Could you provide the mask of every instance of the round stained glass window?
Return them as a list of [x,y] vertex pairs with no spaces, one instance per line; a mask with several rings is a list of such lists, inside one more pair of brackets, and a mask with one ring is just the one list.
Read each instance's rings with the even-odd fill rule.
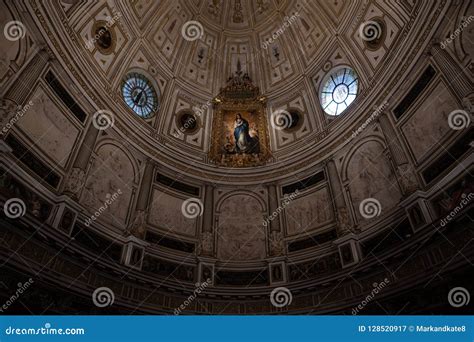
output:
[[143,118],[150,118],[159,109],[158,97],[153,84],[143,75],[136,73],[129,73],[125,79],[122,88],[122,94],[125,102],[137,115]]
[[323,110],[330,115],[336,116],[341,114],[356,98],[358,90],[358,78],[356,73],[350,68],[347,67],[338,69],[330,74],[324,81],[320,94],[320,99]]

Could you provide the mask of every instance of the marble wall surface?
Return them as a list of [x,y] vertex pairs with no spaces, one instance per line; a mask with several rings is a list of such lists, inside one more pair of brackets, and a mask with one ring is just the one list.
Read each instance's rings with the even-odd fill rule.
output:
[[347,169],[347,180],[354,211],[359,220],[364,221],[359,209],[360,203],[366,199],[374,199],[381,203],[381,215],[385,211],[392,209],[399,201],[401,197],[401,193],[399,185],[391,164],[385,153],[385,148],[379,141],[373,140],[369,140],[360,145],[351,157]]
[[265,238],[266,234],[263,224],[263,214],[261,205],[254,197],[243,194],[237,194],[226,198],[219,208],[220,214],[218,218],[217,232],[217,254],[219,259],[228,261],[233,260],[253,260],[265,258],[266,252]]
[[173,234],[196,236],[197,218],[188,218],[184,216],[181,210],[182,203],[185,199],[179,198],[178,196],[156,189],[153,192],[150,205],[150,210],[148,220],[149,223],[164,232],[169,232]]
[[290,202],[285,208],[285,212],[287,227],[287,231],[288,235],[298,234],[308,232],[316,228],[332,221],[334,217],[332,204],[328,187],[326,186],[316,191],[300,196]]
[[132,195],[134,188],[135,171],[131,161],[128,156],[123,150],[116,146],[111,144],[103,144],[96,152],[97,156],[92,162],[82,194],[80,201],[83,204],[93,213],[99,210],[110,197],[119,192],[122,192],[101,215],[99,219],[103,219],[113,225],[125,228],[131,203]]
[[452,131],[449,126],[448,121],[449,114],[454,110],[459,109],[459,105],[450,91],[442,81],[434,89],[431,94],[424,99],[420,104],[418,108],[403,127],[403,132],[417,161],[419,161],[437,147],[447,134]]
[[52,95],[47,94],[42,87],[38,87],[31,97],[30,100],[32,104],[30,108],[18,122],[19,126],[29,138],[36,145],[59,165],[64,167],[66,164],[79,133],[79,129],[74,126],[62,108],[61,110],[52,98]]

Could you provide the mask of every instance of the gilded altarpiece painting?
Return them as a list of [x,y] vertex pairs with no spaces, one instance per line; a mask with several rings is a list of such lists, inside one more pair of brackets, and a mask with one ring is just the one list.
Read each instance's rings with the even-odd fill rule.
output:
[[232,167],[246,167],[264,165],[271,157],[267,125],[265,113],[266,103],[266,98],[260,94],[259,88],[255,86],[249,76],[241,71],[239,67],[235,75],[229,79],[226,87],[221,89],[220,94],[213,99],[214,111],[211,146],[208,159],[219,166]]

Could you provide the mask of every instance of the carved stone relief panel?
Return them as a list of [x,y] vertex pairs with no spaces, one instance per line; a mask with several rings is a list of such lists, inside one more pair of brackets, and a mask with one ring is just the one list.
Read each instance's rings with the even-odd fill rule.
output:
[[390,161],[385,154],[385,148],[380,141],[374,140],[368,140],[358,147],[356,151],[351,155],[347,167],[345,181],[350,192],[350,196],[352,201],[353,210],[357,218],[363,223],[366,218],[361,214],[360,206],[362,201],[371,199],[371,202],[380,203],[380,215],[388,211],[394,207],[399,201],[402,195],[394,172]]
[[349,10],[350,7],[355,5],[359,3],[359,1],[343,0],[316,0],[317,8],[322,8],[327,15],[331,19],[335,26],[338,26],[342,17],[344,16],[345,12]]
[[264,215],[262,206],[256,198],[252,196],[244,194],[235,194],[225,199],[220,205],[217,226],[217,255],[219,259],[230,261],[263,259],[266,255],[266,244],[265,240],[266,234],[264,226]]
[[172,194],[158,189],[154,189],[151,199],[149,213],[148,222],[152,225],[156,227],[162,232],[183,235],[195,236],[199,216],[193,217],[186,217],[183,213],[181,209],[183,203],[187,198]]
[[301,60],[307,66],[318,58],[318,52],[324,45],[332,35],[333,31],[329,29],[329,22],[324,15],[318,14],[316,17],[314,14],[316,10],[313,2],[297,1],[294,4],[290,1],[290,6],[286,9],[285,18],[292,18],[292,16],[296,16],[296,20],[290,22],[290,30],[298,42],[298,49],[301,49],[303,53],[300,54]]
[[31,140],[34,145],[38,147],[58,164],[63,167],[65,167],[80,130],[75,126],[64,112],[66,110],[60,108],[56,103],[52,95],[50,96],[40,85],[33,94],[30,100],[32,104],[29,109],[18,122],[18,125],[21,129]]
[[189,20],[191,20],[191,14],[178,2],[172,2],[173,6],[169,8],[165,11],[157,18],[155,26],[147,37],[151,44],[156,50],[166,64],[165,65],[172,69],[178,64],[181,58],[180,52],[182,47],[191,43],[182,37],[182,26]]
[[98,220],[103,220],[113,225],[124,229],[127,222],[127,216],[130,210],[132,196],[134,192],[135,168],[129,156],[120,148],[112,144],[108,143],[99,147],[96,152],[96,156],[88,172],[86,183],[80,201],[84,205],[89,209],[90,213],[100,213],[100,215],[96,215]]
[[215,75],[217,65],[216,61],[219,61],[222,57],[220,52],[216,51],[218,42],[218,38],[217,33],[211,32],[207,29],[204,33],[203,37],[193,42],[187,42],[186,49],[187,59],[183,61],[181,72],[184,79],[185,79],[192,84],[197,86],[201,89],[211,93],[216,89],[217,84],[214,84],[217,79]]
[[306,233],[310,232],[319,227],[329,223],[334,220],[333,208],[328,187],[326,186],[310,193],[301,195],[289,202],[289,203],[285,208],[285,213],[287,232],[288,235],[292,235]]
[[448,133],[453,132],[449,125],[448,116],[452,111],[461,108],[444,82],[440,82],[426,98],[420,104],[413,114],[402,127],[403,133],[417,161],[421,160],[440,146]]

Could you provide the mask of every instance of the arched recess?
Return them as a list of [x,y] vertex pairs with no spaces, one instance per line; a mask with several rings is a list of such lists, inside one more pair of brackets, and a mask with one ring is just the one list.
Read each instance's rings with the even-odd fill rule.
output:
[[266,256],[266,230],[263,223],[266,212],[266,206],[262,199],[250,192],[237,191],[229,194],[223,198],[218,202],[216,207],[217,251],[217,256],[220,260],[227,261],[247,261],[264,259]]
[[115,142],[108,140],[100,142],[95,151],[95,157],[88,171],[87,179],[81,197],[80,202],[87,207],[92,214],[99,211],[100,208],[105,208],[100,214],[100,219],[114,226],[125,229],[129,218],[130,208],[138,181],[138,167],[136,162],[129,152]]
[[359,209],[360,204],[363,200],[370,199],[374,199],[380,203],[381,209],[380,216],[389,211],[397,205],[402,195],[398,181],[391,162],[386,154],[386,148],[384,142],[378,137],[371,136],[361,140],[359,143],[350,150],[343,165],[343,183],[348,191],[355,215],[358,221],[362,223],[367,219],[361,213]]

